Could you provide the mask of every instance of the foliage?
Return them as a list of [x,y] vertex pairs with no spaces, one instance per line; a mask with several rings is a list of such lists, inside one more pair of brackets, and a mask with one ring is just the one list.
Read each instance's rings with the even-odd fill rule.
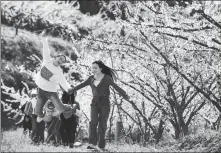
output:
[[25,29],[32,32],[40,33],[45,28],[48,34],[55,37],[61,37],[68,41],[72,41],[72,37],[75,39],[79,39],[83,37],[89,33],[91,29],[88,28],[86,22],[91,22],[96,28],[96,21],[102,18],[88,18],[88,16],[83,14],[78,10],[79,6],[77,2],[75,6],[73,6],[65,2],[56,3],[52,1],[48,2],[40,1],[19,1],[15,2],[7,1],[3,1],[1,7],[1,19],[3,24],[10,26],[14,26],[17,34],[18,29]]
[[[83,42],[91,42],[86,44],[94,50],[93,55],[96,59],[97,56],[109,65],[112,57],[114,59],[114,63],[113,67],[118,70],[123,84],[127,86],[127,91],[134,101],[128,102],[132,105],[125,103],[127,112],[132,115],[131,119],[134,121],[137,112],[143,121],[137,124],[144,128],[146,123],[151,128],[153,132],[155,131],[152,125],[148,123],[148,118],[154,105],[160,110],[154,117],[160,122],[160,118],[155,117],[158,115],[162,117],[163,121],[170,121],[174,126],[175,133],[177,138],[189,132],[185,132],[185,127],[187,129],[193,118],[203,106],[210,106],[205,104],[210,102],[216,107],[215,111],[219,114],[221,109],[220,104],[220,88],[218,84],[220,72],[219,70],[220,64],[219,60],[220,54],[220,32],[219,17],[220,2],[204,3],[194,2],[184,8],[179,6],[174,6],[172,10],[165,2],[158,2],[154,3],[141,1],[133,5],[128,2],[113,2],[109,4],[119,9],[115,9],[116,21],[104,22],[102,26],[96,28]],[[125,16],[128,18],[124,21],[120,16],[122,12],[120,8],[123,4],[127,9]],[[142,108],[147,108],[145,112],[141,112]],[[142,105],[143,98],[147,102]]]
[[[2,49],[1,47],[2,53],[2,62],[1,60],[2,78],[4,80],[9,80],[6,83],[7,86],[10,81],[10,86],[13,86],[17,91],[17,89],[21,89],[21,82],[23,81],[28,83],[28,84],[31,88],[35,87],[33,80],[34,73],[38,72],[37,71],[36,66],[37,68],[40,64],[40,60],[42,59],[41,50],[42,46],[41,41],[38,40],[42,38],[40,38],[36,35],[29,32],[23,31],[20,32],[24,34],[14,37],[13,38],[13,33],[11,28],[3,26],[2,27],[2,36],[1,43]],[[51,38],[50,41],[52,54],[55,55],[59,52],[62,52],[68,56],[73,60],[76,60],[76,56],[73,49],[73,45],[60,39],[55,38]]]
[[[23,103],[19,103],[25,100],[24,97],[17,98],[8,95],[11,93],[9,90],[4,90],[5,86],[9,87],[15,91],[12,92],[15,92],[19,95],[28,93],[28,91],[23,89],[24,87],[24,83],[31,89],[36,88],[36,85],[34,81],[34,77],[37,72],[40,65],[40,62],[42,58],[41,53],[41,41],[38,40],[42,38],[40,38],[35,34],[22,30],[20,35],[13,37],[13,29],[9,27],[2,26],[2,35],[1,44],[2,48],[1,57],[1,90],[1,101],[12,104],[12,109],[16,109]],[[73,60],[77,59],[73,49],[73,45],[60,39],[56,38],[50,38],[49,41],[51,45],[52,54],[56,55],[58,51],[59,53],[61,48],[65,48],[61,51],[67,55]],[[5,99],[13,100],[17,99],[18,103],[12,102],[6,102]],[[74,73],[73,75],[76,79],[80,79],[79,73]],[[7,114],[3,112],[2,119],[7,118]],[[5,127],[6,121],[2,122],[2,127]],[[10,126],[7,125],[6,128]]]
[[[33,13],[41,16],[46,21],[54,26],[59,25],[63,32],[54,35],[53,30],[57,29],[48,29],[47,34],[57,36],[73,42],[72,47],[78,56],[77,61],[65,66],[69,68],[66,75],[70,83],[75,85],[83,81],[91,74],[90,67],[92,62],[99,59],[103,60],[105,64],[113,68],[118,72],[119,78],[116,83],[126,90],[131,98],[129,101],[122,100],[118,94],[113,91],[111,93],[112,110],[116,106],[111,117],[113,121],[108,121],[108,128],[114,130],[113,123],[119,120],[123,121],[123,130],[125,135],[132,128],[136,126],[144,137],[142,138],[145,143],[149,143],[154,139],[156,143],[168,133],[176,138],[182,138],[192,132],[195,125],[202,129],[207,122],[206,119],[212,124],[218,121],[221,109],[220,100],[220,28],[220,2],[216,1],[210,1],[200,2],[196,1],[184,4],[179,1],[181,5],[168,6],[168,1],[137,1],[133,3],[126,1],[111,1],[102,5],[113,14],[114,21],[104,17],[106,12],[101,11],[95,16],[82,15],[77,8],[78,4],[73,9],[72,4],[64,3],[53,5],[49,12],[47,9],[51,3],[44,3],[45,6],[37,8]],[[89,116],[91,93],[88,87],[78,91],[77,99],[82,105],[87,117]],[[3,11],[8,12],[13,4],[4,2],[7,6]],[[81,74],[78,80],[71,74]],[[30,6],[36,6],[34,1]],[[87,122],[86,116],[82,122]],[[24,14],[27,14],[25,9],[23,9]],[[68,38],[64,38],[64,36],[71,36]],[[6,20],[10,21],[10,17]],[[214,113],[210,113],[212,109]]]

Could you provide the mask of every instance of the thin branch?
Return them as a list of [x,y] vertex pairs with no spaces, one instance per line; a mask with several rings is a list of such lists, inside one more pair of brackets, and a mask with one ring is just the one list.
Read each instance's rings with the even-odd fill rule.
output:
[[152,9],[151,7],[147,6],[148,5],[144,2],[146,1],[142,1],[143,4],[150,10],[156,14],[164,14],[161,12],[159,12]]
[[[190,86],[188,86],[185,93],[184,89],[183,90],[182,92],[183,94],[181,103],[181,107],[183,107],[185,104],[186,98],[190,90]],[[183,87],[183,83],[182,85],[182,89],[183,88],[185,87]]]
[[[180,35],[176,35],[169,33],[162,32],[156,31],[153,33],[158,33],[166,35],[172,37],[176,38],[180,38],[184,40],[188,40],[188,38]],[[221,50],[215,47],[210,47],[206,44],[202,42],[200,42],[196,40],[192,40],[193,43],[200,45],[204,47],[205,47],[219,51],[221,51]]]
[[201,103],[201,104],[195,111],[191,112],[191,113],[186,123],[187,127],[189,125],[192,119],[197,113],[206,103],[205,101]]
[[[166,26],[152,25],[144,25],[147,26],[149,28],[159,28],[163,29],[161,28],[174,30],[178,31],[189,32],[194,32],[198,31],[209,30],[213,29],[213,28],[207,25],[207,26],[196,28],[188,29],[176,27]],[[138,25],[142,25],[139,23],[131,23],[129,24]]]
[[217,107],[217,108],[221,113],[221,105],[219,103],[220,100],[216,97],[216,98],[213,96],[217,101],[216,101],[212,99],[211,99],[210,95],[209,95],[201,89],[196,85],[184,74],[175,66],[171,63],[163,53],[152,43],[144,33],[144,32],[140,30],[140,32],[144,37],[145,39],[149,41],[150,45],[157,51],[168,64],[179,74],[189,83],[197,90],[202,94]]
[[217,40],[214,38],[212,38],[212,41],[220,45],[221,45],[221,42]]
[[221,25],[217,22],[210,16],[206,14],[203,10],[199,9],[201,10],[195,10],[196,12],[200,14],[208,21],[220,29],[221,29]]
[[199,91],[196,91],[190,98],[183,107],[184,111],[186,108],[197,95],[198,95]]
[[151,102],[160,109],[164,108],[160,105],[156,103],[150,98],[142,92],[131,85],[130,85],[127,83],[123,81],[120,82],[123,83],[123,84],[128,86],[129,87],[133,89],[139,93],[145,98]]

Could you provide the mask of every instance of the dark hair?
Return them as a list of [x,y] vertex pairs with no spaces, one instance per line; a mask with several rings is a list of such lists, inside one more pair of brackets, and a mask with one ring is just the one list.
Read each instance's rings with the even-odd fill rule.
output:
[[59,54],[55,56],[55,58],[63,56],[65,58],[65,62],[67,62],[67,59],[65,55],[63,54]]
[[[32,90],[28,92],[28,96],[31,97],[33,95],[37,95],[37,93],[35,93],[35,91]],[[33,92],[34,92],[34,93],[33,93]]]
[[61,100],[64,104],[73,104],[75,101],[75,94],[74,93],[70,95],[65,91],[64,91],[62,95]]
[[111,68],[107,66],[100,60],[97,61],[95,61],[91,64],[97,64],[99,67],[100,68],[102,69],[101,72],[108,75],[112,78],[114,79],[112,80],[116,80],[117,78],[117,73],[115,72],[116,71]]

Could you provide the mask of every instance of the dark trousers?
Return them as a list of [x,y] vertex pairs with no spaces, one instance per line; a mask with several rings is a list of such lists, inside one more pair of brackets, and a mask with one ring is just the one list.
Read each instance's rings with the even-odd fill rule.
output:
[[61,139],[61,137],[59,131],[61,124],[61,120],[60,120],[56,117],[52,117],[52,121],[47,123],[48,125],[48,129],[47,127],[48,131],[48,136],[46,140],[47,144],[48,143],[51,141],[53,141],[54,144],[59,143],[60,143]]
[[32,140],[36,142],[39,141],[43,142],[44,141],[44,137],[45,123],[43,121],[39,123],[37,121],[37,115],[33,114],[32,114],[31,118],[33,119],[31,119],[32,123],[32,135],[31,133]]
[[62,113],[61,115],[61,119],[62,123],[60,128],[60,132],[59,130],[62,140],[63,143],[73,143],[75,142],[75,138],[77,125],[78,124],[77,121],[77,117],[73,115],[70,118],[66,119],[63,115]]
[[31,116],[29,116],[25,114],[23,122],[23,130],[24,128],[23,132],[24,134],[28,133],[26,132],[29,131],[29,135],[32,129],[32,123]]
[[[97,145],[97,141],[98,143],[98,147],[100,148],[104,148],[106,143],[105,142],[105,134],[107,127],[107,123],[109,115],[110,110],[110,106],[105,106],[91,105],[91,119],[89,127],[89,143],[95,145]],[[97,130],[97,125],[98,127],[98,133]],[[99,126],[98,124],[99,122]]]
[[63,112],[67,110],[71,110],[71,107],[67,107],[69,106],[63,104],[60,100],[58,96],[57,92],[51,92],[45,91],[39,88],[38,89],[38,94],[37,101],[35,109],[35,114],[41,117],[45,116],[43,114],[43,107],[48,100],[48,99],[51,100],[51,101],[60,112]]

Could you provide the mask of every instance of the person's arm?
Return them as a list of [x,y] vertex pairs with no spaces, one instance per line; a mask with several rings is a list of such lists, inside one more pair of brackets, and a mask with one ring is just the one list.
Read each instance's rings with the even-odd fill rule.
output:
[[58,84],[67,92],[71,89],[70,85],[66,80],[63,74],[62,73],[58,75],[61,76],[57,78]]
[[48,41],[48,39],[47,38],[43,38],[42,40],[43,46],[43,62],[46,62],[50,60],[51,59],[49,46]]
[[121,88],[115,83],[114,83],[113,79],[109,76],[107,76],[107,78],[109,85],[111,85],[123,98],[128,99],[129,99],[129,98],[125,91]]
[[80,84],[72,88],[68,91],[68,94],[71,94],[76,91],[90,84],[91,76],[87,79],[87,80]]

